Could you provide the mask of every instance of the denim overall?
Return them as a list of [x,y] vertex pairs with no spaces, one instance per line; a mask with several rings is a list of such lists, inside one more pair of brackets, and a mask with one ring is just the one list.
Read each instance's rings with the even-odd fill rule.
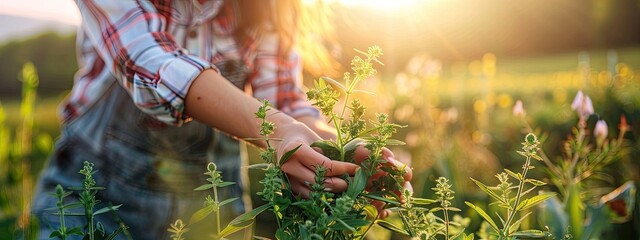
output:
[[[244,211],[239,169],[241,162],[239,142],[197,121],[187,123],[180,127],[171,126],[161,123],[137,109],[128,93],[114,81],[109,92],[86,113],[63,126],[60,139],[56,143],[55,150],[43,172],[37,185],[32,211],[40,223],[39,239],[48,239],[51,232],[59,227],[59,216],[55,215],[56,198],[48,194],[55,192],[55,186],[59,184],[66,188],[81,186],[84,176],[78,173],[86,160],[94,163],[96,185],[106,187],[96,195],[100,202],[97,208],[122,204],[116,214],[108,213],[97,216],[96,220],[104,224],[107,234],[118,228],[119,221],[127,225],[129,233],[133,239],[169,239],[168,226],[180,217],[187,224],[192,213],[203,207],[206,195],[213,195],[212,190],[198,191],[192,190],[205,183],[207,162],[214,161],[223,175],[223,180],[237,183],[218,192],[222,200],[234,197],[240,198],[221,210],[227,218],[222,220],[222,225]],[[215,230],[215,219],[212,215],[191,227],[190,233],[205,230],[202,236],[208,238]],[[71,216],[64,218],[67,228],[85,225],[84,216]],[[220,66],[220,70],[238,87],[244,85],[237,79],[247,79],[241,74],[225,74],[226,66]],[[77,202],[77,194],[73,194],[65,200]],[[117,239],[127,239],[121,233]],[[83,209],[76,209],[72,212],[83,212]],[[82,239],[74,235],[74,239]]]

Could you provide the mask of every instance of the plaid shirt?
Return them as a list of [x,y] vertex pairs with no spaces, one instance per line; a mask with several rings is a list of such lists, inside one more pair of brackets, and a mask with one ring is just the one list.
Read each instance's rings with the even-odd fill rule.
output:
[[68,122],[84,113],[112,87],[124,87],[130,94],[136,106],[144,112],[167,124],[180,125],[190,118],[183,114],[185,98],[194,79],[205,69],[219,70],[213,64],[226,60],[242,61],[250,71],[246,80],[251,87],[254,97],[268,100],[279,109],[294,117],[306,115],[318,115],[318,111],[307,102],[302,90],[301,65],[297,55],[293,52],[287,55],[281,54],[278,48],[278,38],[276,33],[250,33],[247,41],[238,45],[233,36],[235,28],[233,4],[225,4],[225,0],[211,0],[201,3],[197,0],[158,0],[150,1],[76,0],[84,22],[78,32],[79,69],[70,95],[62,106],[61,113],[63,121]]

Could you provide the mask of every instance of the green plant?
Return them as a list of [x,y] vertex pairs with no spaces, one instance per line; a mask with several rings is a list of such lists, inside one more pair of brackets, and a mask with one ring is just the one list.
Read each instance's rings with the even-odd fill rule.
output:
[[[0,101],[0,167],[0,185],[2,189],[0,193],[0,216],[0,238],[8,238],[12,235],[16,238],[32,239],[36,238],[37,221],[31,219],[30,210],[33,185],[33,164],[37,154],[47,155],[51,150],[51,136],[40,132],[35,121],[36,112],[35,108],[37,97],[37,88],[39,84],[39,76],[34,64],[28,62],[23,65],[18,78],[22,84],[22,96],[19,106],[19,113],[14,113],[10,110],[6,111]],[[12,128],[10,120],[11,116],[18,116],[18,120]]]
[[207,181],[210,182],[194,189],[196,191],[202,191],[212,189],[213,193],[213,199],[210,194],[205,198],[204,207],[196,211],[191,217],[188,224],[185,224],[181,219],[177,219],[170,227],[167,231],[171,233],[172,240],[184,240],[183,235],[190,230],[187,226],[190,226],[203,220],[212,213],[215,213],[216,221],[216,230],[213,236],[214,239],[223,239],[236,232],[252,225],[256,216],[267,209],[269,205],[262,206],[241,215],[232,220],[223,228],[221,228],[221,220],[220,209],[224,206],[238,199],[239,198],[233,198],[221,200],[218,194],[218,188],[225,187],[235,184],[234,182],[227,182],[223,181],[222,176],[215,163],[211,162],[207,164],[207,170],[204,174],[208,176]]
[[[576,239],[589,239],[598,236],[613,223],[621,223],[629,220],[634,207],[636,188],[634,182],[628,182],[614,190],[611,186],[615,183],[607,167],[617,162],[627,154],[624,136],[630,129],[624,116],[621,117],[618,136],[614,139],[607,139],[608,128],[604,120],[598,120],[594,127],[592,138],[589,132],[587,120],[595,111],[589,96],[579,90],[571,106],[578,116],[577,125],[563,145],[563,155],[558,157],[558,161],[553,161],[542,149],[539,154],[545,165],[551,181],[559,191],[560,195],[549,199],[541,207],[542,219],[556,236],[566,235]],[[516,115],[521,118],[523,124],[528,131],[533,129],[524,118],[524,114]]]
[[57,201],[56,205],[60,221],[60,225],[59,229],[53,232],[49,236],[49,238],[53,238],[57,237],[63,240],[65,240],[71,235],[78,235],[83,236],[82,227],[79,226],[71,228],[67,228],[65,222],[65,214],[67,213],[67,209],[72,208],[80,203],[65,204],[64,199],[68,196],[72,194],[72,192],[66,191],[64,189],[61,185],[57,185],[54,193],[49,194],[56,197]]
[[[498,225],[494,219],[481,208],[469,202],[464,203],[477,212],[489,225],[499,239],[537,238],[551,237],[550,233],[539,230],[525,230],[519,231],[520,225],[532,212],[527,212],[519,215],[521,212],[537,205],[556,195],[550,192],[542,193],[529,198],[524,197],[538,187],[547,184],[539,180],[526,178],[528,171],[535,168],[531,163],[531,159],[542,160],[542,158],[537,154],[539,142],[537,138],[533,133],[528,133],[523,144],[522,150],[517,153],[525,157],[522,173],[516,173],[507,169],[503,172],[496,175],[500,183],[494,187],[490,187],[474,179],[472,179],[481,190],[488,194],[503,211],[503,214],[497,215],[500,220],[501,225]],[[515,187],[510,179],[515,179],[518,183]]]
[[[336,130],[336,140],[325,140],[313,143],[312,146],[321,149],[324,155],[331,159],[355,163],[361,166],[353,177],[343,176],[348,183],[348,189],[342,193],[333,193],[324,188],[324,176],[327,169],[325,165],[315,166],[315,181],[309,184],[311,191],[309,199],[303,199],[292,192],[286,175],[281,170],[282,165],[296,149],[285,154],[276,162],[275,151],[271,148],[269,136],[275,127],[265,119],[270,106],[265,102],[255,115],[261,120],[261,134],[268,146],[261,156],[264,161],[265,178],[261,182],[265,189],[259,193],[274,213],[278,224],[277,239],[361,239],[365,237],[373,225],[377,224],[393,231],[414,236],[413,226],[406,221],[401,229],[390,222],[379,219],[378,209],[372,205],[372,201],[381,201],[386,209],[401,212],[408,211],[415,205],[434,203],[432,200],[413,198],[411,192],[403,188],[405,170],[403,166],[391,166],[382,155],[385,146],[404,144],[390,138],[400,125],[389,123],[387,115],[379,113],[368,125],[364,117],[366,107],[357,99],[351,100],[353,94],[367,92],[356,89],[357,84],[376,73],[372,62],[377,62],[382,53],[379,47],[373,46],[367,52],[357,51],[366,57],[355,56],[351,64],[353,73],[344,73],[345,86],[331,78],[322,78],[314,82],[314,88],[307,93],[309,100],[319,108]],[[356,148],[363,146],[370,152],[364,160],[355,159]],[[344,101],[342,107],[336,107],[343,93]],[[335,90],[328,82],[341,91]],[[385,174],[378,174],[381,170]]]
[[[79,191],[79,202],[64,204],[64,198],[72,194],[72,192],[64,191],[63,186],[57,185],[55,191],[51,195],[57,198],[57,203],[54,209],[58,211],[54,214],[60,216],[60,227],[48,237],[53,238],[57,237],[61,239],[65,239],[71,235],[80,235],[89,240],[100,239],[109,240],[114,239],[120,234],[126,231],[126,227],[122,223],[117,229],[110,233],[106,232],[102,223],[95,221],[96,216],[110,212],[114,212],[119,209],[122,205],[118,205],[114,206],[110,205],[96,210],[97,205],[101,202],[96,198],[96,194],[100,191],[106,188],[97,186],[93,175],[97,172],[93,170],[93,164],[85,160],[83,168],[78,172],[85,176],[80,187],[71,187],[70,190]],[[64,218],[68,216],[85,216],[86,224],[82,227],[79,226],[70,228],[66,226]],[[83,212],[68,212],[67,210],[75,209],[77,208],[83,208]]]

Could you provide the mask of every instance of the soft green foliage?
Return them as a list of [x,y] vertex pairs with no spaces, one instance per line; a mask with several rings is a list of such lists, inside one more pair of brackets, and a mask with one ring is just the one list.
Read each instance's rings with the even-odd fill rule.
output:
[[[96,194],[100,191],[106,188],[97,186],[93,175],[97,172],[93,170],[93,163],[85,161],[82,169],[78,173],[84,175],[81,187],[71,187],[69,190],[78,191],[78,198],[79,202],[75,202],[64,204],[64,198],[72,194],[72,192],[66,192],[61,185],[56,186],[55,192],[50,194],[57,198],[57,203],[56,208],[58,212],[56,214],[60,216],[60,228],[52,233],[48,238],[55,238],[66,239],[71,235],[77,235],[84,236],[84,239],[94,240],[95,239],[114,239],[119,235],[124,233],[125,237],[129,237],[124,224],[120,224],[119,228],[110,233],[106,232],[102,223],[95,221],[95,216],[111,212],[113,213],[119,209],[122,205],[118,205],[114,206],[110,205],[96,210],[97,205],[101,202],[96,198]],[[66,226],[64,220],[66,216],[84,216],[87,223],[83,226],[70,227]],[[67,210],[77,209],[82,208],[82,212],[72,212]]]
[[206,196],[202,208],[193,213],[187,225],[181,219],[177,219],[174,224],[171,224],[167,231],[171,233],[172,240],[184,240],[184,234],[190,230],[186,227],[197,223],[203,220],[212,213],[215,213],[216,221],[216,230],[213,236],[214,239],[224,239],[229,235],[250,226],[253,220],[253,217],[249,218],[244,221],[237,220],[247,214],[241,216],[233,220],[223,229],[221,223],[221,217],[220,210],[226,205],[238,200],[238,198],[232,198],[223,200],[219,199],[218,189],[235,184],[234,182],[227,182],[223,181],[222,176],[215,163],[209,162],[206,168],[207,170],[204,174],[208,176],[205,181],[209,182],[194,189],[196,191],[205,191],[211,189],[213,196],[209,195]]
[[[40,83],[38,73],[34,65],[30,62],[25,62],[17,78],[22,85],[22,90],[18,91],[22,97],[17,110],[7,112],[0,101],[0,167],[0,184],[2,188],[0,192],[0,215],[0,223],[8,219],[15,219],[7,225],[9,230],[16,233],[20,238],[31,239],[35,237],[36,222],[32,221],[29,212],[33,189],[32,165],[35,161],[35,156],[41,154],[45,155],[49,153],[52,145],[50,136],[39,132],[35,119],[36,114],[35,107],[37,96],[37,89]],[[17,122],[10,123],[10,118],[17,118]],[[16,76],[14,71],[11,76]],[[10,81],[14,83],[19,81]]]
[[166,230],[171,233],[173,234],[170,236],[172,240],[186,240],[183,237],[184,234],[189,231],[189,228],[186,228],[186,225],[181,221],[183,220],[179,219],[172,224],[170,224],[170,228]]
[[[387,114],[380,114],[368,124],[363,118],[366,109],[359,100],[351,100],[353,94],[365,92],[356,89],[357,84],[376,73],[373,64],[383,54],[378,46],[369,48],[367,52],[359,52],[366,57],[354,57],[351,64],[353,72],[344,74],[344,85],[330,78],[323,78],[314,82],[315,87],[307,93],[309,100],[319,108],[336,130],[336,141],[327,140],[314,143],[313,147],[320,148],[329,159],[358,163],[361,167],[353,177],[344,176],[349,185],[345,193],[333,193],[324,187],[326,166],[315,166],[315,181],[308,184],[311,190],[309,200],[294,195],[285,174],[281,171],[281,166],[296,149],[284,154],[278,162],[275,158],[275,152],[271,147],[269,136],[273,130],[273,125],[267,121],[268,103],[265,102],[255,115],[261,120],[261,134],[267,146],[261,157],[267,164],[265,176],[261,183],[265,188],[258,194],[272,206],[278,224],[277,239],[363,239],[372,225],[376,223],[405,234],[413,226],[393,227],[391,223],[378,220],[378,211],[370,202],[375,200],[385,203],[385,209],[404,208],[400,202],[401,198],[397,193],[403,193],[404,169],[389,165],[382,156],[384,146],[403,143],[391,138],[399,125],[389,123]],[[354,159],[355,149],[360,146],[369,150],[369,156],[359,162]],[[382,177],[370,178],[379,171],[387,172]],[[336,106],[344,93],[344,105],[340,107]],[[372,183],[370,188],[366,188],[369,179]],[[409,192],[404,198],[413,198]],[[336,92],[332,85],[342,90]]]
[[[499,239],[517,239],[522,237],[531,238],[544,238],[552,235],[548,232],[537,230],[525,230],[519,231],[520,225],[531,213],[524,211],[554,196],[556,193],[542,193],[528,198],[524,197],[538,187],[546,184],[542,181],[527,178],[528,171],[535,168],[531,163],[531,159],[542,160],[537,153],[540,143],[537,138],[533,133],[528,133],[523,144],[522,151],[517,152],[525,158],[525,163],[523,164],[521,173],[515,173],[507,169],[502,173],[496,175],[499,181],[498,185],[494,187],[489,187],[479,181],[472,179],[480,189],[487,193],[502,210],[502,213],[497,215],[500,221],[500,225],[488,214],[481,208],[469,202],[464,202],[470,207],[476,211],[489,225]],[[514,179],[518,185],[514,186],[510,179]]]
[[[545,164],[552,183],[559,191],[559,196],[544,200],[545,204],[540,207],[542,220],[546,223],[555,236],[564,236],[563,239],[590,239],[598,236],[613,223],[622,223],[630,220],[635,202],[636,188],[634,182],[628,182],[612,191],[611,181],[606,168],[623,158],[627,154],[624,136],[630,129],[625,117],[621,117],[617,139],[608,139],[606,123],[600,130],[597,123],[593,131],[593,140],[590,136],[587,121],[590,115],[595,114],[590,97],[579,91],[572,105],[578,116],[578,121],[570,136],[563,145],[563,154],[558,161],[553,161],[541,150],[541,159]],[[523,121],[527,129],[532,129],[527,122]]]
[[83,236],[82,227],[79,226],[71,228],[67,228],[65,222],[65,216],[67,209],[73,207],[73,205],[64,205],[64,198],[72,194],[72,192],[65,191],[61,185],[57,185],[54,193],[49,194],[56,197],[57,201],[56,205],[58,210],[58,214],[60,218],[60,227],[57,231],[52,232],[49,238],[55,238],[57,237],[63,240],[65,240],[71,235],[78,235]]

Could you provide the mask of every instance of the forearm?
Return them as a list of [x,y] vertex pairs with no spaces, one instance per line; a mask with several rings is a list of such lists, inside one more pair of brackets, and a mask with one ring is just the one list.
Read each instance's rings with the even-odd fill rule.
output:
[[[259,134],[259,121],[254,115],[261,103],[253,97],[247,95],[238,89],[221,76],[212,70],[205,70],[194,81],[187,94],[185,102],[185,113],[195,119],[208,125],[240,138],[262,138]],[[276,128],[272,138],[282,138],[285,130],[292,130],[298,128],[307,128],[299,122],[287,115],[280,113],[273,114],[276,110],[271,110],[268,115],[267,119],[275,124]],[[262,147],[264,143],[257,141],[251,141],[256,144]],[[310,142],[311,139],[304,139]]]

